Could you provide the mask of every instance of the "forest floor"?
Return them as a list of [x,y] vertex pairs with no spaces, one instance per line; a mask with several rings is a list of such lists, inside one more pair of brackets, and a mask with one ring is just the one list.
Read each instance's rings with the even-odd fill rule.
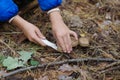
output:
[[[39,65],[46,64],[41,67],[25,71],[8,76],[2,80],[120,80],[120,7],[120,1],[118,0],[65,0],[63,5],[59,8],[61,8],[61,13],[65,22],[71,30],[75,31],[78,34],[79,38],[81,34],[83,34],[89,38],[90,43],[89,47],[83,47],[79,46],[79,45],[73,48],[73,53],[69,54],[58,52],[48,47],[43,47],[30,42],[30,41],[26,40],[26,39],[22,32],[14,26],[9,24],[4,24],[0,29],[0,54],[1,52],[0,60],[1,60],[1,56],[5,56],[18,57],[17,51],[23,51],[34,52],[34,53],[31,58],[39,62]],[[55,40],[52,34],[51,25],[48,15],[45,13],[41,12],[38,6],[36,6],[29,11],[24,14],[22,14],[22,17],[40,28],[41,32],[46,36],[49,41],[55,42]],[[22,68],[12,69],[14,70],[7,71],[5,67],[4,68],[1,61],[0,70],[0,76],[3,76],[8,73],[21,69]],[[59,64],[56,64],[56,62],[60,62],[61,61],[67,61]],[[71,60],[75,60],[76,61],[71,62],[69,61]],[[27,64],[27,68],[31,65]]]

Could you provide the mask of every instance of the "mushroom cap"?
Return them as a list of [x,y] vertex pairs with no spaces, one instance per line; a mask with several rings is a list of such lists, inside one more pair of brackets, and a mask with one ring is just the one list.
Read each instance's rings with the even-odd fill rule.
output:
[[89,45],[89,39],[86,37],[83,37],[79,38],[79,45],[82,47],[88,47]]

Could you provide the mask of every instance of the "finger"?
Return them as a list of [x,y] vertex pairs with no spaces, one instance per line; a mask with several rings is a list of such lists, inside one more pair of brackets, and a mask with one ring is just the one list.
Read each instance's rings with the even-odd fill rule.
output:
[[33,43],[38,44],[42,46],[46,46],[46,43],[45,45],[42,41],[35,38],[35,40],[34,38],[32,42],[35,42]]
[[78,36],[74,31],[70,31],[70,36],[71,34],[74,38],[75,37],[76,40],[78,40]]
[[[35,41],[33,37],[30,39],[29,38],[30,41],[36,44],[40,44],[39,43]],[[34,34],[33,34],[34,36],[36,35]]]
[[33,43],[38,44],[35,40],[32,40]]
[[68,35],[68,41],[70,46],[71,47],[69,48],[71,53],[72,49],[72,43],[70,35]]
[[63,40],[64,38],[64,42],[67,52],[70,53],[72,49],[71,41],[70,36],[70,35],[66,35],[68,36],[64,36]]
[[62,49],[62,47],[60,45],[59,39],[55,33],[53,31],[53,37],[56,39],[57,45],[58,46]]
[[42,42],[42,40],[36,35],[35,35],[33,40],[37,43],[43,46],[46,46],[46,44]]
[[58,39],[58,41],[57,39],[58,43],[62,49],[65,53],[67,52],[66,49],[63,38],[61,37],[56,38]]
[[39,29],[38,29],[35,31],[38,37],[42,39],[45,39],[45,36],[41,33]]

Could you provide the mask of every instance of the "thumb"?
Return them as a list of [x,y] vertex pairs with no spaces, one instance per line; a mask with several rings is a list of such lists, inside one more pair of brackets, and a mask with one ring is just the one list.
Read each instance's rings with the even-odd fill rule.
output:
[[70,36],[71,34],[74,38],[75,37],[76,40],[78,40],[78,36],[75,32],[70,30]]

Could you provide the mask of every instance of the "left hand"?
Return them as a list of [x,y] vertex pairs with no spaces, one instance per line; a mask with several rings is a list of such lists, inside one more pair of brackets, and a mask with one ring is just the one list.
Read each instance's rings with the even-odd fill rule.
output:
[[55,37],[57,41],[57,42],[62,49],[65,53],[70,53],[72,51],[72,47],[70,35],[73,35],[77,41],[78,39],[77,34],[73,31],[72,31],[67,27],[63,21],[62,16],[61,16],[59,11],[55,11],[50,13],[50,18],[52,25],[53,34]]
[[73,31],[68,28],[63,22],[59,22],[59,24],[56,24],[52,25],[53,29],[52,27],[54,37],[56,38],[58,44],[62,49],[65,53],[70,53],[72,51],[72,47],[70,35],[74,36],[76,40],[78,39],[77,34]]

